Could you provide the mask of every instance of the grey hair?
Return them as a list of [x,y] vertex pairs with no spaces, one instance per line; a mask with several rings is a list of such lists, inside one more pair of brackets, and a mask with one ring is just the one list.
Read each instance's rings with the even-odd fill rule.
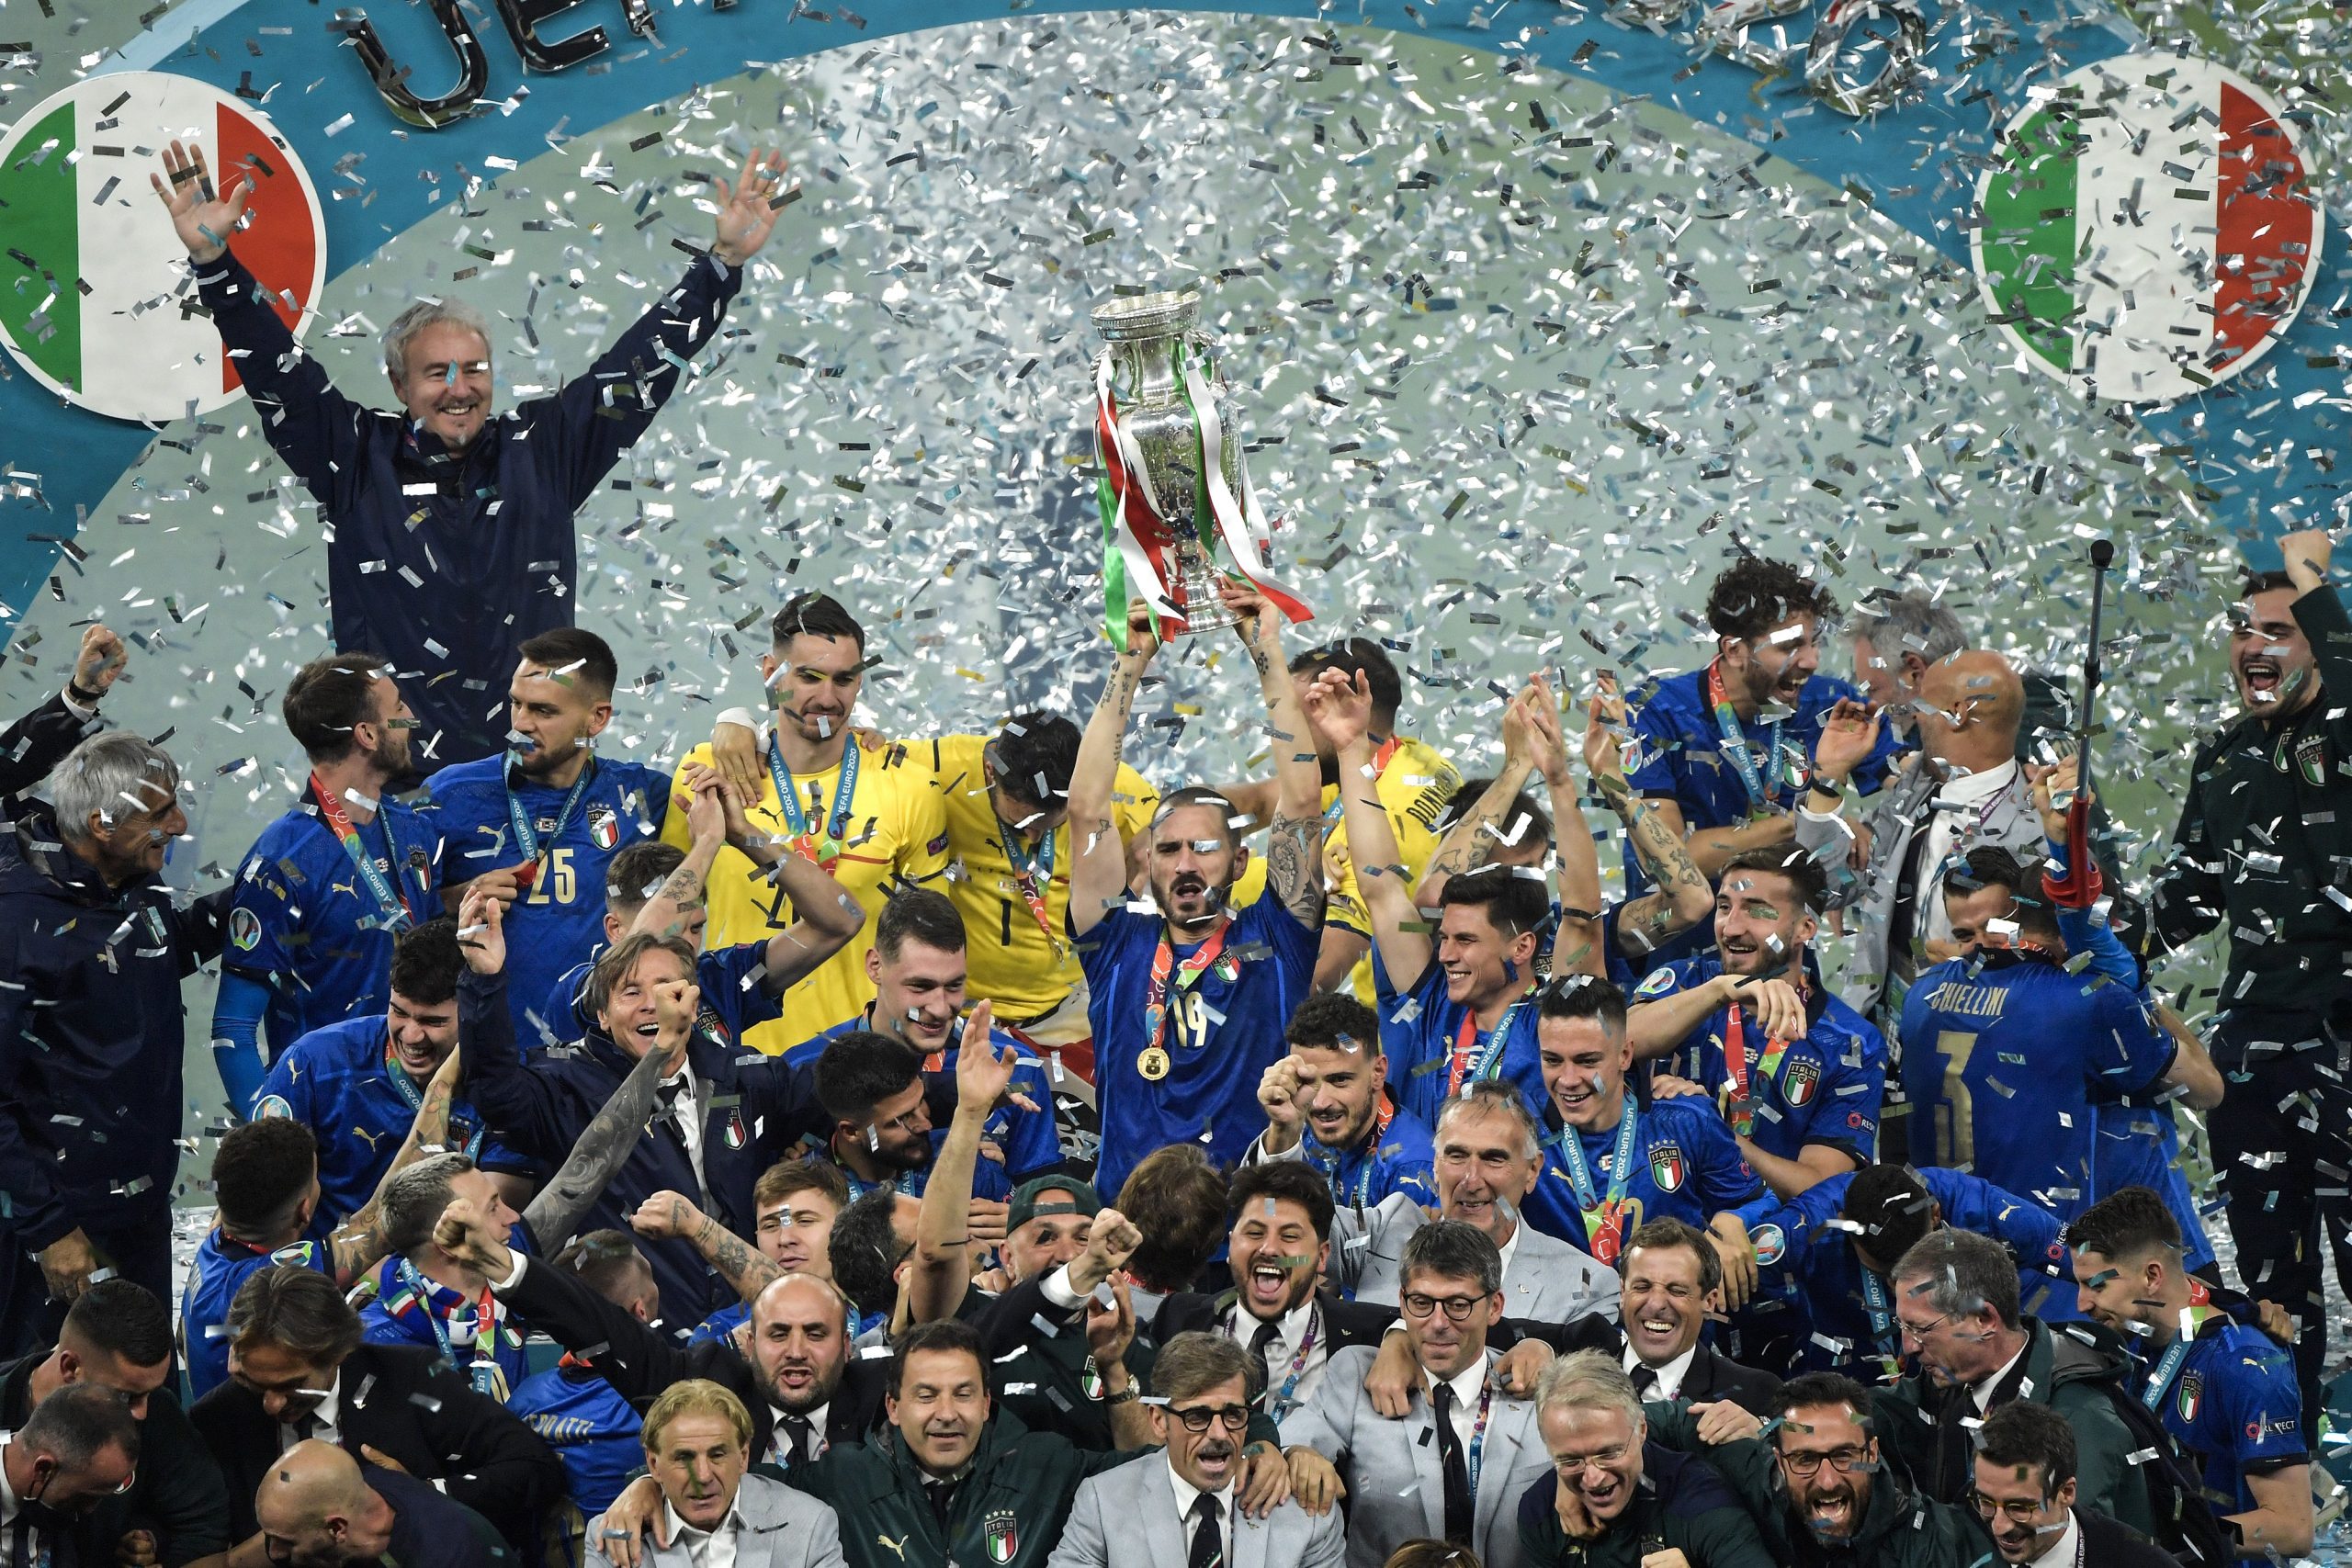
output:
[[1522,1158],[1537,1159],[1542,1148],[1541,1130],[1521,1090],[1510,1081],[1478,1079],[1468,1083],[1442,1104],[1434,1130],[1442,1135],[1444,1126],[1462,1114],[1501,1114],[1516,1122],[1523,1136]]
[[2020,1285],[2016,1260],[2003,1245],[1984,1235],[1948,1225],[1928,1235],[1907,1250],[1894,1267],[1892,1278],[1899,1295],[1917,1298],[1940,1314],[1967,1318],[1989,1310],[2006,1328],[2020,1327]]
[[1581,1350],[1552,1361],[1539,1376],[1534,1397],[1539,1413],[1553,1409],[1617,1410],[1624,1413],[1637,1433],[1643,1429],[1645,1418],[1638,1393],[1614,1354],[1598,1350]]
[[457,299],[420,299],[407,307],[383,330],[382,340],[386,369],[395,382],[405,379],[407,369],[406,353],[413,340],[429,326],[445,323],[459,326],[481,337],[487,350],[491,341],[489,322],[481,311]]
[[[134,732],[117,730],[92,737],[77,745],[54,770],[48,784],[62,833],[71,841],[87,841],[92,814],[110,827],[126,817],[166,809],[175,796],[180,776],[177,765],[167,753]],[[160,784],[164,793],[159,800],[153,792]]]
[[1891,672],[1899,667],[1903,654],[1915,651],[1929,665],[1968,648],[1967,634],[1956,614],[1926,593],[1916,590],[1900,594],[1879,593],[1860,606],[1849,627],[1851,635],[1869,638],[1874,654]]
[[107,1449],[119,1449],[135,1468],[140,1455],[140,1426],[117,1393],[89,1382],[74,1382],[56,1388],[34,1408],[15,1438],[27,1450],[48,1455],[64,1471],[79,1472],[91,1467]]
[[452,1199],[451,1179],[475,1168],[474,1162],[463,1153],[448,1152],[422,1158],[390,1179],[380,1195],[379,1233],[387,1251],[405,1256],[413,1253],[431,1240],[435,1225]]

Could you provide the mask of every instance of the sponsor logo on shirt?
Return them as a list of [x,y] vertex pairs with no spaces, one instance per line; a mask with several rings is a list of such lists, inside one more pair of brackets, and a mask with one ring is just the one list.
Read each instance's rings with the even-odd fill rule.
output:
[[1018,1553],[1019,1546],[1015,1516],[1009,1510],[997,1510],[989,1514],[984,1520],[984,1538],[990,1562],[1000,1565],[1009,1563]]
[[2200,1371],[2192,1371],[2183,1373],[2177,1398],[2177,1406],[2179,1416],[2184,1423],[2194,1422],[2200,1409],[2202,1399],[2202,1376]]

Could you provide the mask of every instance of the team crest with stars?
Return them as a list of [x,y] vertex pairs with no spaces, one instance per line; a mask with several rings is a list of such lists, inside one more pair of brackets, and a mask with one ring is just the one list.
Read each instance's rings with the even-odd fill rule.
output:
[[1683,1155],[1677,1144],[1668,1143],[1654,1145],[1650,1151],[1649,1161],[1653,1181],[1661,1191],[1671,1192],[1679,1190],[1682,1186],[1686,1172]]
[[2202,1372],[2193,1371],[2185,1372],[2181,1379],[2177,1399],[2177,1409],[2183,1423],[2194,1422],[2201,1407],[2202,1393]]
[[990,1513],[985,1517],[983,1529],[987,1551],[991,1562],[1001,1565],[1011,1562],[1019,1551],[1016,1517],[1011,1510],[998,1510]]
[[1786,1103],[1792,1107],[1803,1107],[1812,1100],[1820,1083],[1820,1068],[1818,1064],[1809,1059],[1799,1058],[1790,1061],[1782,1078],[1782,1094]]
[[598,850],[610,851],[617,844],[620,831],[617,815],[610,806],[597,804],[589,806],[586,815],[588,830],[593,842]]
[[739,1108],[730,1106],[728,1122],[721,1135],[726,1147],[732,1151],[740,1151],[745,1146],[747,1140],[746,1129]]

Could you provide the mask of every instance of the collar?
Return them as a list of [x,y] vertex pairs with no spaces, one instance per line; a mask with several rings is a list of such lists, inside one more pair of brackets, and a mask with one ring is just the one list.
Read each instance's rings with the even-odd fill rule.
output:
[[[1177,1472],[1172,1464],[1165,1464],[1164,1468],[1170,1481],[1180,1520],[1188,1528],[1192,1511],[1197,1498],[1204,1494]],[[1233,1522],[1234,1493],[1235,1482],[1229,1478],[1226,1487],[1216,1493],[1206,1495],[1216,1497],[1221,1505],[1220,1526],[1229,1530]]]
[[1490,1358],[1483,1352],[1480,1357],[1466,1366],[1453,1377],[1443,1382],[1452,1390],[1456,1408],[1474,1409],[1486,1387]]
[[[1694,1363],[1699,1346],[1695,1343],[1669,1362],[1655,1369],[1654,1396],[1660,1401],[1671,1401],[1679,1397],[1681,1387]],[[1629,1374],[1642,1363],[1629,1343],[1623,1353],[1623,1367]]]
[[1509,1240],[1498,1248],[1500,1260],[1500,1278],[1507,1282],[1516,1250],[1525,1232],[1524,1219],[1514,1218],[1512,1231]]
[[[570,784],[560,786],[541,783],[526,775],[509,752],[505,757],[501,776],[509,791],[519,792],[529,790],[544,791],[560,797],[568,794],[573,786]],[[581,776],[572,782],[577,784],[582,779],[593,781],[598,767],[597,756],[592,746],[587,751]]]
[[334,1378],[330,1382],[326,1397],[319,1401],[309,1414],[315,1417],[322,1427],[341,1430],[338,1418],[339,1400],[340,1368],[338,1368]]
[[707,1531],[686,1524],[665,1496],[663,1510],[673,1541],[691,1546],[712,1538],[723,1531],[741,1531],[746,1528],[741,1510],[740,1482],[738,1491],[730,1502],[728,1511],[717,1526]]
[[[1275,1321],[1277,1329],[1277,1343],[1286,1348],[1296,1346],[1304,1336],[1309,1320],[1318,1303],[1319,1292],[1311,1292],[1305,1301]],[[1234,1307],[1237,1337],[1245,1346],[1261,1320],[1256,1318],[1238,1303],[1238,1299]]]
[[2030,1568],[2073,1568],[2080,1532],[2079,1521],[2074,1510],[2069,1508],[2065,1526],[2050,1547],[2031,1561]]
[[1990,798],[2009,787],[2018,775],[2018,764],[2012,759],[1983,772],[1959,773],[1946,779],[1934,793],[1934,800],[1949,805],[1973,805]]
[[[814,1433],[821,1439],[826,1430],[830,1406],[829,1403],[802,1413],[810,1423]],[[791,1413],[771,1404],[772,1427],[775,1435],[780,1437],[786,1432],[786,1424]]]
[[1984,1414],[1994,1393],[2023,1360],[2033,1344],[2029,1333],[2016,1353],[1992,1374],[1970,1387],[1969,1395],[1978,1416]]

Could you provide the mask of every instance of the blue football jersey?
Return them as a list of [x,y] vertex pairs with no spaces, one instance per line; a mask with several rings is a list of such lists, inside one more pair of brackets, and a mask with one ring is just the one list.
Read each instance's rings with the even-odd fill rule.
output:
[[[377,1269],[377,1296],[359,1313],[365,1343],[418,1346],[446,1358],[459,1375],[477,1380],[473,1363],[481,1359],[474,1345],[481,1302],[424,1277],[398,1257],[385,1259]],[[529,1374],[521,1334],[493,1296],[490,1359],[497,1368],[496,1387],[474,1386],[503,1401]]]
[[1319,938],[1269,896],[1240,908],[1223,930],[1223,949],[1191,987],[1180,988],[1173,970],[1196,955],[1203,943],[1174,943],[1161,1040],[1147,1039],[1146,1005],[1156,951],[1166,927],[1161,916],[1122,906],[1110,911],[1078,943],[1090,991],[1089,1016],[1094,1040],[1101,1144],[1096,1190],[1115,1194],[1136,1162],[1170,1143],[1197,1143],[1214,1164],[1232,1165],[1265,1125],[1255,1090],[1265,1069],[1289,1053],[1283,1032],[1293,1011],[1311,993]]
[[[2167,1431],[2199,1468],[2207,1495],[2220,1514],[2243,1513],[2256,1506],[2246,1474],[2308,1461],[2309,1453],[2302,1438],[2301,1396],[2290,1355],[2256,1330],[2217,1312],[2204,1320],[2169,1375],[2162,1354],[2143,1360],[2139,1392],[2160,1416]],[[2266,1559],[2246,1556],[2238,1562],[2257,1564]]]
[[[1743,1045],[1754,1123],[1750,1135],[1756,1147],[1780,1158],[1795,1159],[1808,1145],[1827,1145],[1863,1166],[1874,1158],[1887,1070],[1887,1048],[1877,1028],[1817,982],[1809,988],[1809,1032],[1775,1055],[1753,1016],[1743,1016]],[[1719,1009],[1656,1066],[1713,1090],[1728,1116],[1731,1073],[1724,1049],[1729,1009]],[[1652,1001],[1711,981],[1724,972],[1719,959],[1712,955],[1678,961],[1651,970],[1632,996],[1635,1002]]]
[[640,1415],[600,1376],[557,1366],[527,1377],[514,1391],[506,1405],[552,1448],[566,1469],[570,1499],[590,1519],[607,1509],[644,1463]]
[[401,803],[386,797],[368,823],[354,825],[362,848],[395,901],[390,908],[373,893],[343,843],[309,799],[266,827],[239,865],[229,917],[225,964],[267,987],[270,997],[263,1021],[273,1059],[309,1031],[355,1016],[380,1015],[387,1006],[392,950],[398,932],[442,912],[437,891],[444,841],[434,824]]
[[[1854,1172],[1826,1179],[1781,1205],[1765,1204],[1747,1219],[1763,1291],[1784,1298],[1809,1318],[1812,1337],[1799,1349],[1798,1371],[1834,1371],[1878,1382],[1887,1359],[1900,1356],[1899,1335],[1889,1282],[1864,1270],[1841,1216]],[[1947,1224],[2001,1242],[2018,1261],[2022,1311],[2050,1323],[2075,1320],[2077,1295],[2057,1219],[2041,1206],[1962,1172],[1928,1166],[1916,1169]]]
[[2065,1223],[2101,1196],[2096,1175],[2097,1129],[2093,1096],[2139,1093],[2160,1078],[2172,1064],[2175,1043],[2150,1021],[2133,992],[2099,976],[2077,976],[2039,956],[1988,950],[1973,960],[1951,960],[1923,972],[1906,994],[1901,1028],[1903,1083],[1911,1106],[1910,1151],[1916,1162],[1967,1170],[2004,1190],[2043,1204]]
[[1338,1207],[1371,1210],[1394,1193],[1407,1193],[1418,1203],[1432,1209],[1440,1204],[1433,1176],[1433,1135],[1430,1128],[1408,1111],[1397,1110],[1354,1147],[1338,1151],[1324,1145],[1309,1128],[1303,1131],[1299,1156],[1326,1175]]
[[[390,1058],[386,1020],[380,1012],[315,1029],[279,1055],[266,1078],[254,1109],[255,1117],[284,1116],[303,1122],[317,1135],[322,1226],[339,1223],[367,1205],[410,1132],[424,1090]],[[532,1165],[489,1137],[482,1119],[463,1100],[452,1100],[447,1143],[489,1169],[530,1170]]]
[[717,1309],[694,1328],[688,1337],[689,1344],[723,1340],[749,1320],[749,1303],[739,1301]]
[[228,1340],[225,1325],[230,1304],[246,1279],[263,1269],[284,1265],[332,1272],[325,1247],[317,1241],[301,1241],[274,1250],[255,1247],[225,1235],[215,1226],[201,1241],[184,1285],[181,1307],[182,1353],[188,1375],[191,1399],[198,1399],[227,1380]]
[[592,757],[573,791],[530,783],[502,756],[442,768],[426,781],[428,813],[443,835],[442,886],[451,889],[486,872],[516,865],[526,858],[512,819],[519,810],[537,840],[540,863],[530,886],[505,912],[508,995],[519,1043],[554,1043],[570,1037],[567,1020],[543,1017],[538,1011],[559,975],[594,952],[603,940],[606,875],[612,857],[630,843],[658,838],[669,806],[669,775],[637,763]]
[[[1008,1103],[994,1108],[984,1125],[984,1138],[1003,1155],[1001,1162],[984,1157],[976,1174],[975,1196],[1002,1201],[1012,1186],[1061,1164],[1062,1156],[1054,1120],[1054,1101],[1046,1065],[1030,1048],[1002,1032],[991,1028],[989,1043],[1000,1057],[1008,1045],[1018,1054],[1012,1089],[1031,1100],[1039,1108],[1034,1111]],[[786,1050],[783,1056],[787,1066],[813,1067],[827,1043],[841,1035],[873,1029],[870,1004],[867,1010]],[[964,1020],[957,1020],[947,1049],[926,1055],[924,1072],[944,1074],[952,1083],[963,1038]],[[945,1141],[946,1128],[935,1127],[930,1134],[934,1154]],[[1005,1194],[984,1190],[1005,1185]]]
[[1498,1021],[1498,1031],[1478,1030],[1468,1008],[1448,998],[1445,972],[1432,958],[1422,974],[1402,994],[1391,988],[1385,966],[1375,968],[1383,1049],[1387,1058],[1390,1089],[1401,1109],[1431,1127],[1453,1087],[1455,1060],[1465,1021],[1472,1026],[1466,1052],[1462,1054],[1461,1082],[1497,1080],[1515,1084],[1534,1111],[1546,1102],[1537,1041],[1537,1005],[1532,993],[1520,997]]
[[[1752,1202],[1763,1193],[1762,1184],[1743,1158],[1730,1131],[1713,1109],[1693,1100],[1663,1100],[1628,1111],[1636,1118],[1623,1196],[1629,1207],[1615,1228],[1620,1244],[1648,1220],[1674,1216],[1703,1230],[1714,1214]],[[1575,1137],[1593,1180],[1593,1195],[1604,1207],[1617,1176],[1616,1157],[1623,1123],[1606,1132],[1574,1132],[1563,1126],[1555,1111],[1546,1115],[1542,1169],[1522,1207],[1523,1217],[1537,1229],[1600,1257],[1602,1251],[1593,1233],[1602,1220],[1598,1211],[1589,1216],[1579,1201],[1566,1153],[1566,1140]]]

